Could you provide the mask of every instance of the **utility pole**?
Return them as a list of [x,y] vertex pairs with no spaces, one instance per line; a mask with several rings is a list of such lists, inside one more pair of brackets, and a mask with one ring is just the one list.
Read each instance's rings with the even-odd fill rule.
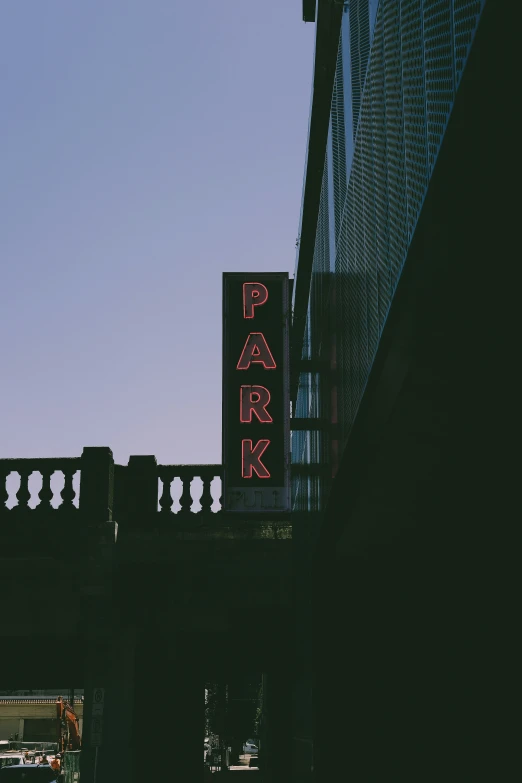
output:
[[[74,688],[70,688],[70,705],[73,711],[75,712],[74,705],[74,698],[75,692]],[[69,743],[70,739],[69,734],[69,725],[67,725],[67,749],[69,749]]]
[[222,771],[226,766],[226,743],[227,721],[227,684],[223,681],[219,683],[218,692],[218,707],[220,719],[219,721],[220,729],[220,755],[221,763],[220,767]]

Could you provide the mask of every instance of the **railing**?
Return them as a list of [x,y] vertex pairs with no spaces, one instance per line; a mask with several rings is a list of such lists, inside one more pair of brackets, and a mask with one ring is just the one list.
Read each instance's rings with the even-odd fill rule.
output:
[[[36,697],[22,697],[0,696],[0,703],[4,705],[8,704],[33,705],[35,704],[56,705],[56,698]],[[83,697],[79,698],[75,696],[74,703],[76,705],[82,705],[84,701]]]
[[0,459],[0,514],[2,518],[30,520],[49,515],[66,517],[77,514],[83,519],[83,526],[90,527],[113,521],[132,527],[137,519],[159,514],[164,521],[174,517],[192,518],[219,514],[222,506],[221,491],[222,465],[158,465],[154,456],[131,456],[127,466],[114,464],[112,453],[109,448],[85,448],[81,457],[65,458]]
[[[174,513],[183,515],[196,513],[201,514],[218,513],[222,506],[222,498],[214,499],[211,489],[212,482],[217,478],[222,479],[222,465],[159,465],[157,469],[158,478],[161,483],[161,493],[159,499],[159,513],[168,515]],[[173,512],[174,499],[172,495],[173,483],[176,478],[181,479],[182,491],[178,498],[180,507],[177,512]],[[195,512],[191,510],[195,499],[192,495],[195,480],[200,479],[202,484],[201,493],[199,498],[200,510]],[[213,512],[212,507],[218,503],[219,508]]]
[[[74,485],[75,476],[81,467],[81,458],[32,458],[28,459],[0,459],[0,512],[14,514],[29,512],[48,514],[55,512],[75,513],[78,509],[78,492]],[[56,486],[52,487],[52,480],[56,472],[63,474],[63,487],[59,493]],[[14,473],[19,474],[19,486],[16,492],[9,491],[9,485],[14,483],[10,479]],[[36,493],[34,485],[31,489],[33,474],[40,474],[41,488]],[[13,494],[18,502],[13,504]],[[31,504],[37,497],[39,502]],[[6,505],[11,500],[11,506]]]
[[[64,458],[0,459],[0,535],[16,529],[21,536],[25,526],[42,540],[47,534],[52,538],[52,529],[40,523],[47,515],[58,521],[67,538],[82,531],[89,532],[88,540],[94,540],[91,534],[95,529],[114,539],[116,522],[118,527],[118,535],[128,530],[163,528],[182,520],[182,525],[193,520],[197,527],[205,520],[224,524],[228,515],[222,512],[222,466],[218,464],[188,465],[158,465],[155,456],[131,456],[127,465],[115,465],[111,451],[108,447],[83,448],[82,457]],[[7,520],[16,521],[16,525],[5,524]],[[77,520],[70,525],[71,517]]]

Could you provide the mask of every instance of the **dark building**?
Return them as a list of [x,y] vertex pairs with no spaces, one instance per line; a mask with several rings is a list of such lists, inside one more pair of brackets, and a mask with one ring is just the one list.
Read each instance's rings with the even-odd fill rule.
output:
[[[516,24],[506,4],[487,0],[321,0],[303,4],[303,18],[316,24],[315,70],[293,300],[292,372],[294,512],[313,512],[300,543],[308,541],[309,571],[302,572],[298,592],[298,640],[294,735],[295,780],[392,780],[471,779],[485,770],[496,732],[487,682],[494,668],[489,655],[495,624],[493,567],[508,561],[505,525],[516,507],[515,487],[507,480],[513,455],[499,416],[514,416],[507,399],[507,371],[517,351],[518,325],[510,324],[506,273],[513,274],[511,248],[517,245],[509,171],[515,144],[510,83],[514,69]],[[498,777],[503,763],[497,756],[494,776]]]
[[[295,402],[295,416],[327,419],[336,431],[295,432],[292,445],[295,462],[330,464],[335,475],[338,456],[346,444],[358,411],[395,293],[408,254],[485,0],[411,0],[407,2],[368,0],[345,2],[342,16],[332,3],[330,26],[341,15],[339,34],[318,47],[318,56],[334,67],[332,47],[337,48],[328,119],[325,110],[331,95],[323,106],[313,107],[324,113],[321,138],[313,119],[308,157],[313,159],[313,169],[306,172],[296,277],[294,358],[314,363],[314,370],[300,373]],[[306,510],[321,510],[328,496],[331,476],[301,479],[295,486],[294,508]],[[316,209],[309,219],[310,201]]]

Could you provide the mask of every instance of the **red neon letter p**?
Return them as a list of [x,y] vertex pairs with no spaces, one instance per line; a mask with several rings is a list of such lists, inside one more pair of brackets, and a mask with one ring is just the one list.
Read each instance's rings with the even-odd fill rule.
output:
[[265,304],[268,299],[268,291],[265,285],[258,283],[243,283],[243,302],[244,318],[251,319],[254,317],[254,307]]

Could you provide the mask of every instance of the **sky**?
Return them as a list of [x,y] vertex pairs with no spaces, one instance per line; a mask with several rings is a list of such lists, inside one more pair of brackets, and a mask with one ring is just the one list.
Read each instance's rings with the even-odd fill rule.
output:
[[221,463],[221,293],[223,271],[287,271],[293,275],[305,160],[312,78],[315,25],[302,22],[301,0],[233,0],[189,2],[182,0],[4,0],[0,5],[0,273],[1,382],[0,457],[79,457],[84,446],[110,446],[118,464],[126,464],[130,455],[155,454],[160,464]]

